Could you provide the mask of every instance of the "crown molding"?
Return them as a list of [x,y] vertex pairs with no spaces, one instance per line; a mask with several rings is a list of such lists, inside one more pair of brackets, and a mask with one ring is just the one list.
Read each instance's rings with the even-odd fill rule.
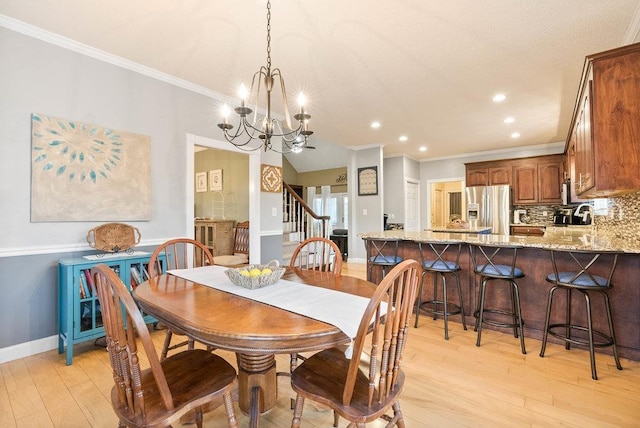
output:
[[223,101],[226,99],[220,93],[190,82],[137,63],[107,52],[76,41],[72,39],[50,32],[10,17],[0,14],[0,26],[68,50],[120,67],[187,90],[212,98]]

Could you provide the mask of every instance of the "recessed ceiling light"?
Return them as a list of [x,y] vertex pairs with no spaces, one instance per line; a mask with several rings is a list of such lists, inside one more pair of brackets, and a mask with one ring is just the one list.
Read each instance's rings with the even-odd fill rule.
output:
[[375,121],[371,123],[371,128],[377,129],[378,128],[381,126],[380,122]]
[[419,151],[423,152],[427,151],[427,147],[423,146],[422,145],[419,149]]
[[515,132],[511,134],[511,138],[515,139],[520,137],[520,133],[516,132]]
[[408,139],[408,137],[404,135],[403,135],[399,137],[399,141],[404,142],[406,142]]
[[493,96],[492,100],[495,102],[501,102],[505,100],[506,99],[506,95],[502,94],[497,94]]
[[513,123],[515,120],[516,119],[512,117],[508,117],[504,119],[504,123]]

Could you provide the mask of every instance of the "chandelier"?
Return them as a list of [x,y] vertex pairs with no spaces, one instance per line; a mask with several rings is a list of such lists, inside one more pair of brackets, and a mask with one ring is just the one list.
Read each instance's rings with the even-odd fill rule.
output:
[[[305,111],[305,97],[301,92],[297,100],[300,106],[299,112],[293,116],[298,122],[296,127],[294,128],[290,117],[284,79],[279,69],[271,67],[271,37],[270,33],[271,9],[271,2],[267,0],[267,65],[261,67],[259,71],[255,73],[249,90],[242,84],[240,90],[240,105],[232,110],[240,117],[237,129],[232,133],[234,126],[229,121],[230,108],[226,103],[222,109],[222,122],[217,125],[222,129],[226,140],[242,150],[251,151],[264,147],[264,151],[271,150],[282,153],[299,153],[305,148],[312,148],[308,143],[307,138],[314,132],[309,130],[308,123],[311,116]],[[284,123],[272,117],[272,111],[271,107],[272,93],[276,79],[279,83],[284,111]],[[264,116],[258,118],[258,102],[260,98],[261,92],[266,96],[266,104],[262,110],[266,112]],[[276,149],[271,145],[273,137],[282,139],[281,151]]]

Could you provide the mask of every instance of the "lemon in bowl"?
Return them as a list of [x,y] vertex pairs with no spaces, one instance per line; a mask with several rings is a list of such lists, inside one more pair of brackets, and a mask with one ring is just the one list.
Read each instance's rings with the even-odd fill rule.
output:
[[235,285],[250,289],[255,289],[274,284],[282,277],[285,271],[284,267],[270,265],[250,265],[238,268],[232,268],[225,270],[225,273],[232,283]]

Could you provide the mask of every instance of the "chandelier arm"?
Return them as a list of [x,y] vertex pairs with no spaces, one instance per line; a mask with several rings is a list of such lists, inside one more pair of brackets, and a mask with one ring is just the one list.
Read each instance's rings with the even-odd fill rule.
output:
[[277,77],[280,82],[282,96],[283,98],[284,109],[284,113],[286,124],[289,129],[293,129],[291,122],[288,104],[287,92],[286,91],[284,79],[279,69],[277,68],[273,70],[272,77]]
[[261,91],[262,81],[268,77],[268,69],[262,65],[261,67],[253,76],[249,94],[248,104],[251,105],[251,100],[254,93],[254,87],[256,88],[254,101],[253,108],[253,118],[251,124],[254,129],[257,122],[258,116],[258,103]]
[[242,143],[235,143],[236,138],[243,134],[236,132],[236,134],[232,136],[228,133],[227,129],[224,129],[225,139],[239,149],[246,151],[254,151],[260,149],[262,145],[255,147],[251,146],[247,148],[246,146],[252,141],[255,141],[248,136],[246,141]]
[[[231,134],[228,129],[224,129],[225,138],[231,143],[238,147],[246,146],[251,142],[259,138],[259,136],[262,132],[259,130],[251,127],[251,125],[247,122],[246,117],[241,117],[239,123],[238,128],[234,134]],[[244,143],[237,143],[234,141],[243,135],[246,135],[247,139]],[[253,128],[256,132],[252,132]]]
[[[281,124],[276,120],[271,119],[274,126],[274,132],[270,133],[271,137],[279,137],[288,139],[288,141],[292,142],[300,135],[302,130],[300,125],[295,129],[289,131],[285,131],[281,128]],[[276,128],[279,131],[275,132]]]

